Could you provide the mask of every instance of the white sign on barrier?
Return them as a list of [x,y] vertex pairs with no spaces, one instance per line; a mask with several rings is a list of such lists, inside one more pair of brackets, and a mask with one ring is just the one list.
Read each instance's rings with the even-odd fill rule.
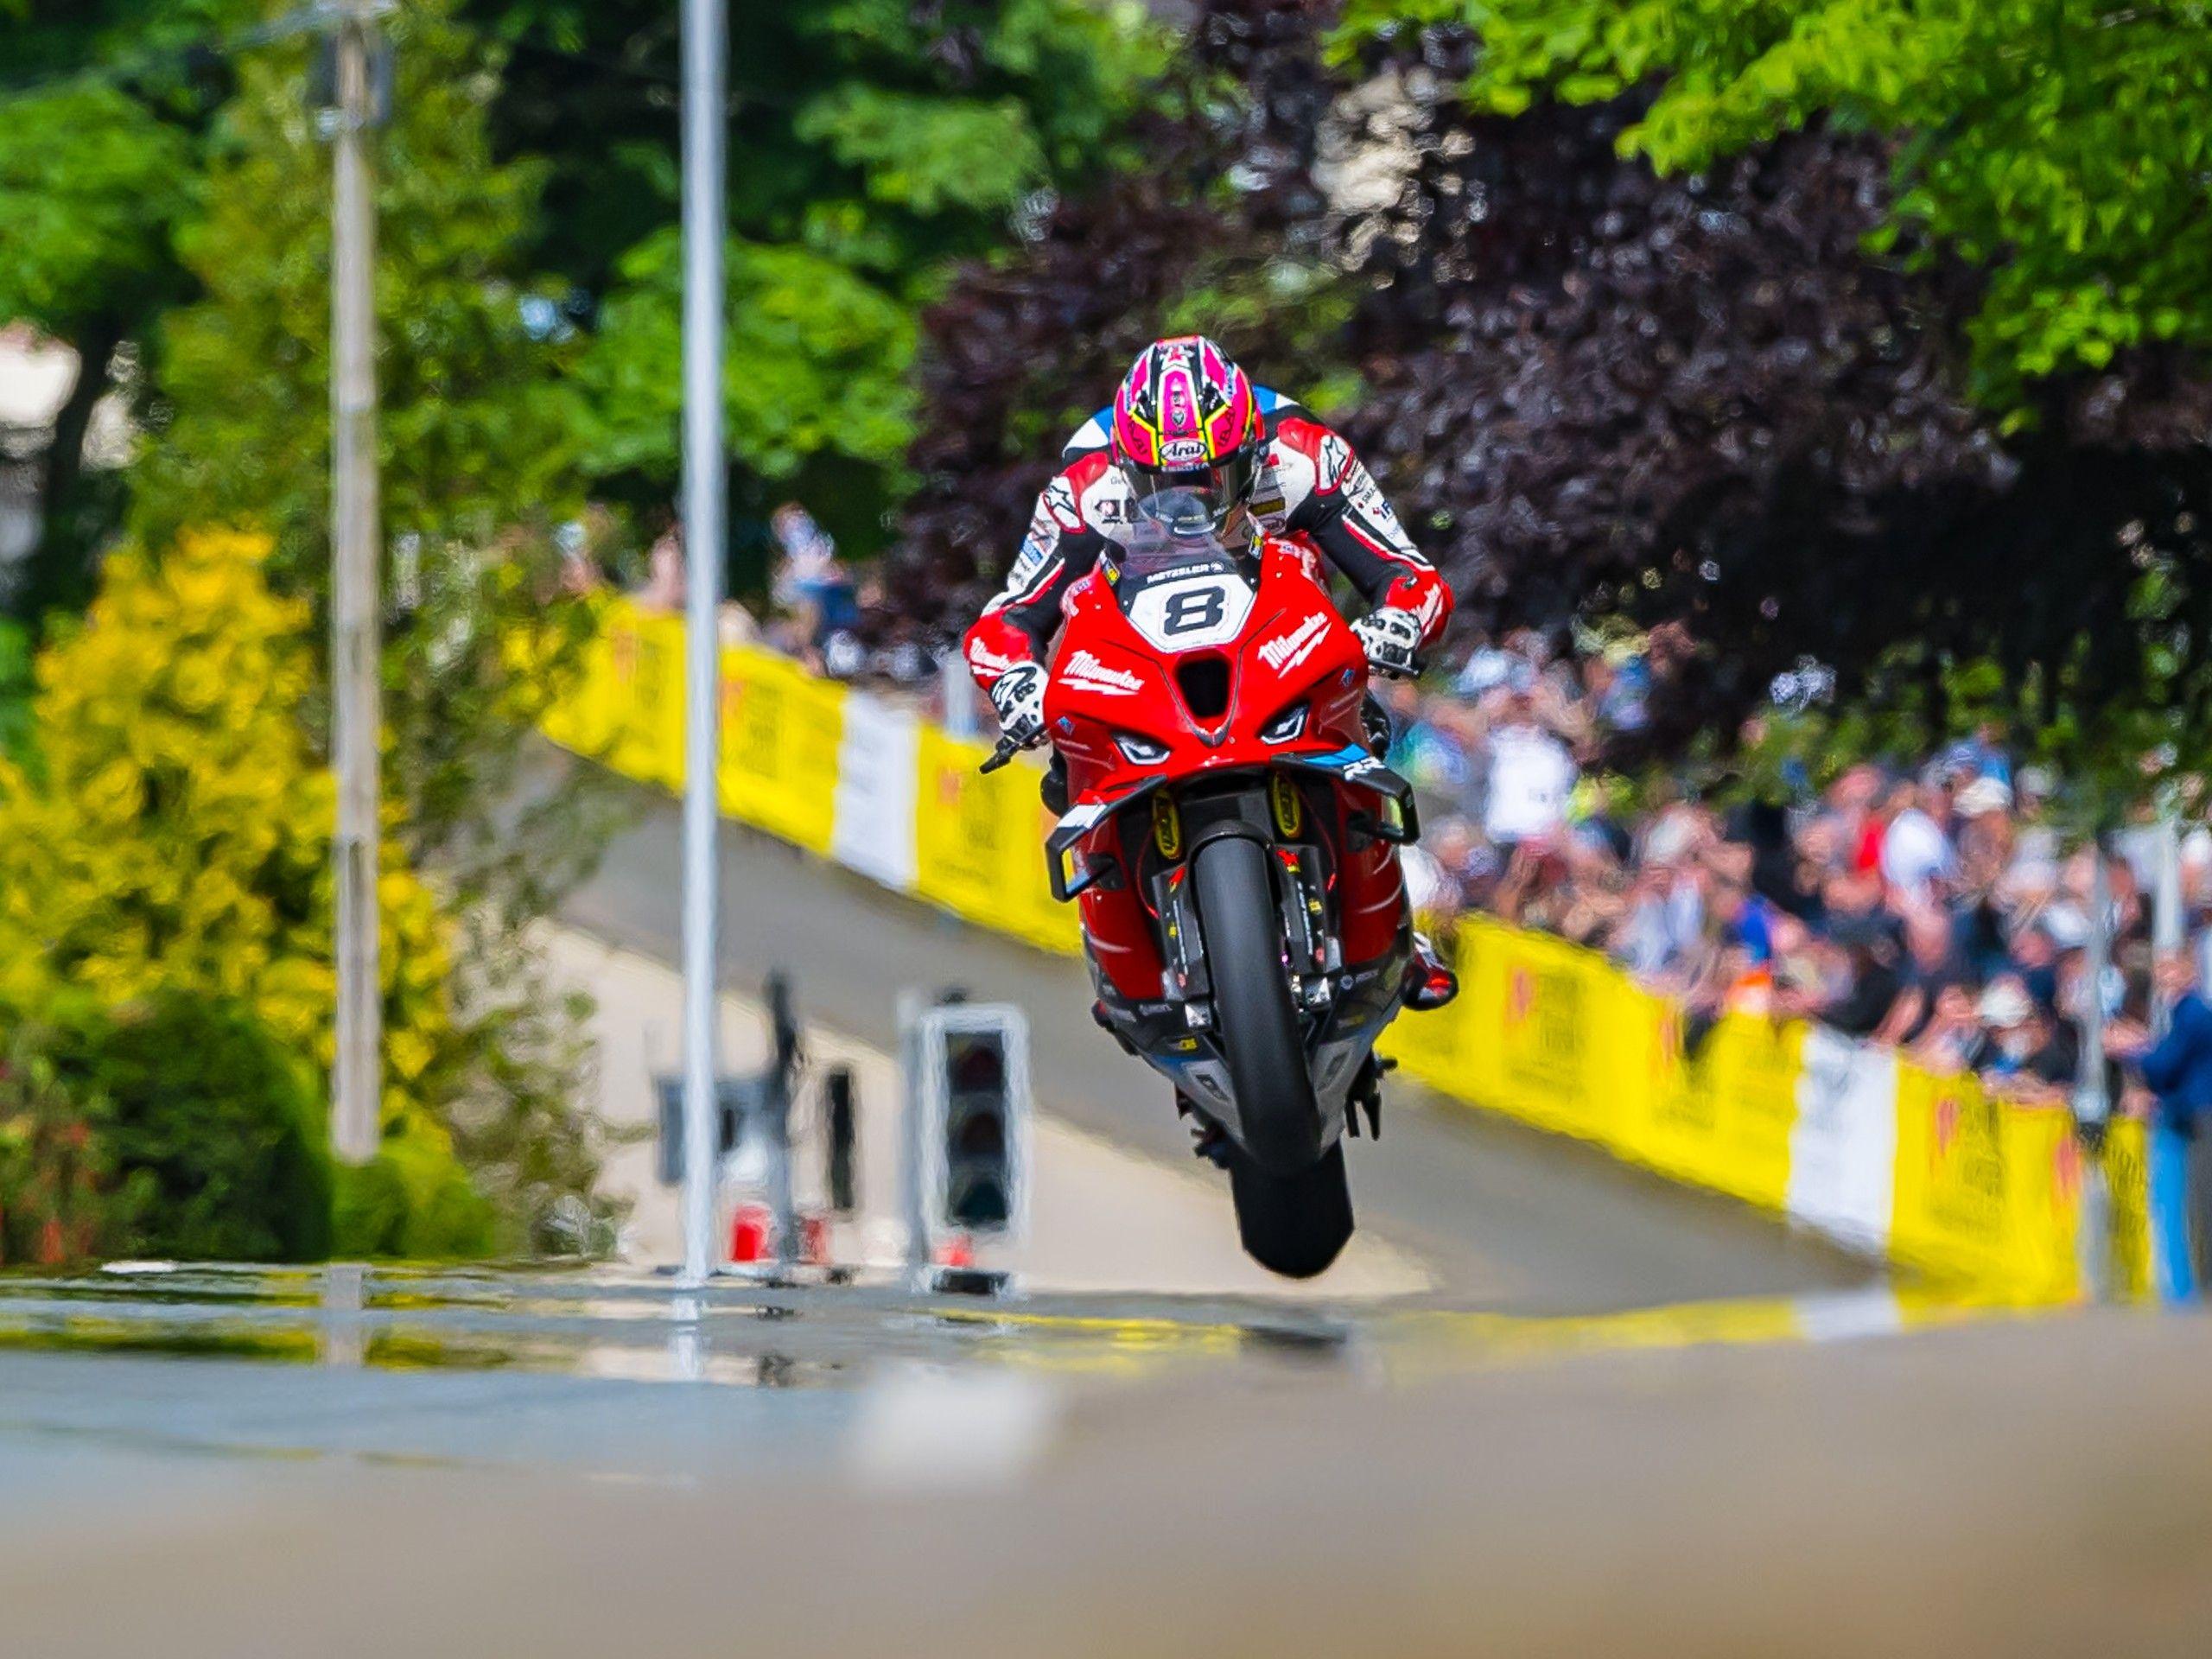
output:
[[1897,1061],[1894,1055],[1815,1027],[1806,1033],[1796,1090],[1797,1113],[1791,1140],[1787,1208],[1792,1217],[1850,1245],[1878,1251],[1885,1249],[1891,1235],[1897,1140]]
[[846,697],[836,779],[831,853],[839,863],[895,890],[911,891],[916,880],[915,794],[918,751],[917,714],[856,690]]

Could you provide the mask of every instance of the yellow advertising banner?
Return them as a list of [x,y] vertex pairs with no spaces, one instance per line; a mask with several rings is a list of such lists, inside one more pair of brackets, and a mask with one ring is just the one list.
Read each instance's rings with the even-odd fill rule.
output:
[[1672,1000],[1640,989],[1624,976],[1614,1001],[1622,1032],[1616,1077],[1622,1100],[1621,1134],[1616,1147],[1623,1154],[1674,1179],[1704,1185],[1719,1161],[1720,1106],[1686,1058],[1686,1026],[1680,1006]]
[[918,745],[916,800],[917,893],[965,918],[1052,950],[1071,953],[1080,948],[1079,920],[1074,905],[1058,905],[1051,897],[1043,849],[1052,822],[1038,798],[1038,772],[1020,764],[986,775],[977,770],[990,751],[983,745],[948,737],[934,728],[924,728]]
[[720,802],[722,811],[819,855],[827,855],[832,842],[844,689],[814,677],[790,660],[754,647],[725,650],[721,659]]
[[2069,1106],[2026,1106],[2005,1102],[1999,1107],[1999,1143],[2007,1202],[2006,1279],[2024,1297],[2036,1301],[2068,1301],[2082,1294],[2079,1242],[2084,1178],[2089,1166]]
[[1908,1065],[1898,1068],[1897,1138],[1891,1252],[1905,1262],[2008,1287],[2016,1281],[2015,1265],[2008,1255],[2013,1211],[2007,1190],[2004,1111],[1970,1074],[1937,1075]]
[[1783,1209],[1788,1192],[1791,1135],[1796,1122],[1796,1093],[1804,1028],[1795,1022],[1779,1024],[1764,1016],[1741,1014],[1725,1016],[1706,1038],[1692,1064],[1689,1092],[1702,1095],[1711,1103],[1712,1141],[1705,1154],[1704,1184],[1769,1209]]
[[615,688],[613,713],[606,754],[607,763],[626,776],[677,789],[682,786],[684,709],[684,641],[682,619],[623,605],[611,613],[606,631]]
[[613,601],[599,607],[598,626],[581,652],[576,680],[546,714],[542,728],[550,738],[575,752],[604,761],[608,759],[618,728],[622,693],[615,674],[614,632],[631,610],[626,601]]
[[1611,1058],[1613,970],[1602,959],[1579,947],[1543,936],[1499,928],[1484,931],[1481,951],[1497,957],[1491,988],[1499,1016],[1495,1039],[1497,1085],[1503,1109],[1540,1126],[1611,1144],[1618,1135]]
[[2125,1300],[2149,1297],[2153,1288],[2148,1200],[2148,1126],[2137,1119],[2118,1119],[2107,1127],[2102,1156],[2109,1206],[2109,1291]]

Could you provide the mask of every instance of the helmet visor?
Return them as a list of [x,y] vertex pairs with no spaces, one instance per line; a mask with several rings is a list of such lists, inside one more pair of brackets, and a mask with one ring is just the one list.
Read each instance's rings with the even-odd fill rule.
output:
[[1222,530],[1231,512],[1249,498],[1254,478],[1254,457],[1250,448],[1241,448],[1220,462],[1208,467],[1168,471],[1127,466],[1123,469],[1133,494],[1136,512],[1141,518],[1180,533]]

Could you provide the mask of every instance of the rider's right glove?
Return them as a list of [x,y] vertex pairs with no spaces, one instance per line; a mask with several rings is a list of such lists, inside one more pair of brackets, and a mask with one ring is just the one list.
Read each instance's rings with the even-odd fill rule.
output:
[[989,687],[989,694],[996,710],[1005,739],[1017,747],[1028,747],[1043,737],[1045,728],[1044,706],[1045,673],[1039,666],[1025,663],[1006,671]]
[[1408,609],[1387,605],[1353,622],[1351,626],[1364,648],[1371,669],[1390,677],[1409,677],[1416,671],[1415,655],[1422,640],[1420,620]]

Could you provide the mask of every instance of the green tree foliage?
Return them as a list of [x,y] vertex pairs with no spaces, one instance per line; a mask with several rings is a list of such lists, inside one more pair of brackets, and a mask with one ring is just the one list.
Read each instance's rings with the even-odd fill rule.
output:
[[[1157,59],[1159,39],[1130,10],[1076,0],[823,0],[820,4],[736,7],[732,20],[728,264],[732,334],[726,389],[741,511],[796,493],[857,551],[880,544],[885,515],[901,490],[917,409],[910,378],[921,310],[941,290],[951,262],[1006,245],[1013,222],[1127,154],[1122,130]],[[588,467],[604,492],[662,512],[677,479],[679,374],[676,13],[657,0],[472,0],[467,14],[515,46],[499,111],[505,143],[551,163],[541,253],[569,279],[591,336],[582,372]]]
[[314,1261],[328,1255],[453,1258],[484,1254],[496,1238],[496,1214],[438,1143],[417,1136],[389,1135],[367,1166],[332,1168],[325,1150],[326,1114],[313,1070],[262,1020],[238,1001],[174,985],[112,1008],[81,993],[62,992],[33,1018],[0,1017],[9,1037],[0,1067],[0,1262],[67,1265],[125,1255],[225,1260]]
[[[399,71],[393,120],[372,137],[377,181],[380,493],[388,538],[419,537],[426,561],[521,530],[543,534],[578,499],[561,379],[565,354],[547,304],[518,254],[537,209],[541,168],[493,162],[486,111],[498,88],[497,66],[469,33],[447,22],[445,0],[421,0],[389,19]],[[206,296],[167,319],[158,375],[165,416],[137,482],[137,528],[157,545],[186,524],[254,521],[277,537],[276,577],[302,582],[326,558],[328,485],[329,155],[306,96],[310,44],[298,40],[251,54],[216,130],[202,212],[179,233],[179,244]]]
[[0,1010],[5,1046],[0,1046],[0,1266],[54,1266],[130,1254],[136,1220],[154,1199],[150,1172],[122,1180],[105,1132],[113,1116],[111,1103],[87,1088],[64,1086],[50,1052],[45,1028],[28,1024],[12,1011]]
[[307,1261],[327,1255],[332,1238],[332,1178],[323,1147],[321,1099],[310,1069],[263,1023],[239,1005],[171,985],[112,1012],[80,997],[60,999],[49,1010],[38,1041],[60,1086],[79,1098],[101,1102],[105,1121],[96,1131],[107,1157],[141,1203],[128,1236],[132,1253],[196,1260]]
[[211,114],[229,88],[222,59],[187,49],[241,26],[262,10],[253,0],[0,0],[0,321],[26,321],[77,351],[81,370],[59,414],[39,485],[44,532],[18,602],[29,612],[85,597],[87,554],[114,524],[114,501],[83,478],[83,451],[92,409],[130,359],[143,358],[161,312],[189,295],[192,280],[173,251],[174,232],[194,211]]
[[2124,353],[2170,346],[2199,351],[2212,346],[2212,311],[2202,275],[2212,264],[2212,217],[2204,213],[2204,178],[2212,163],[2212,7],[2196,0],[2148,6],[2109,5],[2082,0],[1822,0],[1808,4],[1738,3],[1738,0],[1436,0],[1416,5],[1357,0],[1346,22],[1352,40],[1403,21],[1455,15],[1479,32],[1483,48],[1467,90],[1479,108],[1517,115],[1542,91],[1573,103],[1603,102],[1649,83],[1657,94],[1619,142],[1665,172],[1694,169],[1821,118],[1901,138],[1891,219],[1870,239],[1875,252],[1890,251],[1904,229],[1980,269],[1986,287],[1967,327],[1979,393],[2006,408],[2022,406],[2031,382],[2069,371],[2101,371]]
[[[105,1101],[107,1152],[122,1173],[155,1168],[167,1196],[145,1228],[185,1227],[175,1209],[195,1189],[164,1148],[188,1131],[164,1114],[192,1096],[183,1077],[118,1081],[97,1056],[189,1046],[181,1025],[207,1021],[209,1056],[225,1043],[248,1055],[260,1094],[238,1104],[261,1128],[241,1129],[287,1182],[304,1181],[288,1137],[304,1111],[319,1149],[321,1109],[312,1069],[330,1060],[334,1012],[329,868],[335,790],[311,752],[300,708],[317,677],[303,631],[306,605],[274,598],[262,577],[266,537],[202,534],[185,537],[157,563],[130,551],[111,556],[87,621],[45,649],[38,664],[36,774],[0,762],[0,996],[33,1021],[76,1033],[60,1073],[89,1109]],[[388,849],[379,887],[386,1037],[380,1170],[346,1178],[408,1195],[397,1223],[359,1221],[340,1241],[362,1249],[411,1249],[422,1239],[483,1242],[487,1224],[454,1160],[453,1120],[500,1090],[501,1025],[457,1003],[454,959],[461,929]],[[514,1235],[533,1224],[514,1173],[493,1163],[485,1185],[507,1209]],[[572,1192],[588,1192],[595,1166],[586,1156],[559,1167]],[[323,1247],[289,1230],[257,1253]],[[561,1124],[565,1148],[588,1144],[572,1120]],[[226,1085],[212,1075],[200,1084],[213,1103]],[[309,1200],[289,1185],[285,1213]],[[212,1135],[230,1131],[212,1116],[201,1127]],[[327,1178],[317,1212],[328,1218]],[[143,1038],[146,1020],[167,1034]]]
[[[302,630],[305,605],[272,597],[261,575],[265,538],[201,534],[181,541],[157,564],[130,551],[111,557],[89,618],[40,654],[36,703],[37,772],[0,764],[0,984],[15,1007],[36,1009],[65,987],[116,1007],[178,985],[245,1004],[304,1054],[327,1062],[333,1016],[328,860],[336,798],[330,774],[315,764],[299,713],[316,675]],[[388,1116],[418,1114],[455,1057],[446,931],[429,890],[389,862],[381,881]]]
[[[454,971],[491,1014],[474,1023],[475,1079],[502,1074],[501,1033],[510,1016],[528,1025],[516,1001],[524,961],[500,942],[547,907],[596,842],[605,800],[586,790],[518,799],[528,728],[588,631],[587,619],[558,600],[558,528],[581,509],[571,331],[524,257],[546,168],[493,158],[487,130],[500,57],[442,0],[420,0],[389,19],[398,73],[391,123],[372,135],[379,225],[377,276],[381,504],[390,590],[384,676],[395,841],[409,868],[436,865],[458,911],[483,916],[459,938]],[[328,560],[329,156],[306,99],[310,44],[293,40],[251,54],[219,126],[200,215],[180,237],[205,296],[168,318],[159,375],[167,411],[135,476],[137,532],[159,546],[188,524],[241,522],[267,528],[276,543],[269,575],[281,592],[321,604]],[[557,1093],[536,1119],[558,1115],[566,1084],[524,1067]],[[302,706],[314,727],[324,719],[319,696]]]
[[2212,399],[2200,347],[2210,313],[2162,259],[2202,264],[2204,226],[2183,201],[2203,169],[2196,94],[2208,60],[2201,6],[2113,10],[1974,0],[1804,6],[1359,0],[1335,43],[1341,65],[1395,75],[1412,113],[1405,194],[1382,214],[1363,329],[1392,363],[1354,430],[1420,457],[1412,514],[1449,537],[1445,563],[1492,613],[1547,625],[1613,611],[1681,625],[1692,649],[1655,702],[1654,737],[1677,750],[1762,709],[1773,677],[1812,661],[1834,671],[1837,703],[1800,723],[1824,745],[1926,743],[1988,720],[2078,784],[2083,817],[2107,819],[2171,773],[2212,774],[2212,472],[2202,441]]
[[[786,486],[817,455],[832,455],[892,470],[912,433],[914,399],[907,375],[916,345],[913,313],[878,286],[836,260],[801,247],[733,242],[728,251],[728,347],[723,377],[729,443],[757,479]],[[579,376],[588,463],[603,475],[632,470],[665,478],[681,408],[679,314],[682,281],[681,233],[673,228],[651,233],[626,256],[618,271],[622,284],[603,308],[594,342]]]
[[29,631],[21,624],[0,619],[0,759],[22,762],[29,754],[31,726],[30,698],[32,690],[31,656]]

